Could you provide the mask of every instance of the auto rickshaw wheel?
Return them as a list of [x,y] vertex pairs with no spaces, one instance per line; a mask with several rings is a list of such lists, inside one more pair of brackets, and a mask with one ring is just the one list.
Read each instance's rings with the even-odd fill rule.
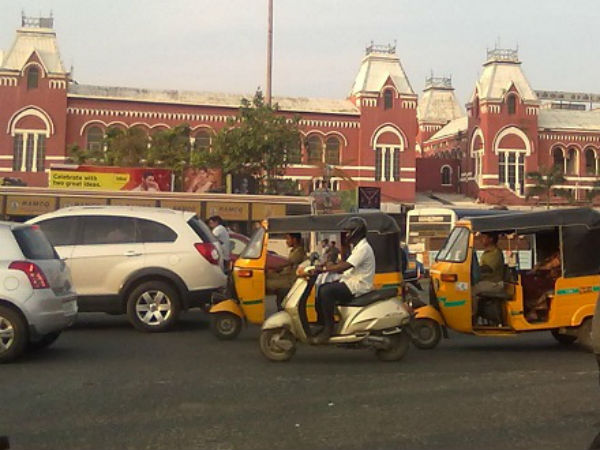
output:
[[577,336],[573,335],[565,334],[560,334],[558,329],[552,329],[551,332],[552,335],[560,344],[567,345],[573,344],[577,339]]
[[592,351],[592,318],[588,316],[583,322],[577,329],[577,341],[579,345],[589,351]]
[[210,328],[213,334],[220,340],[233,340],[238,336],[242,328],[242,320],[235,314],[226,312],[212,313],[210,319]]
[[296,339],[289,330],[281,328],[277,329],[262,330],[260,337],[260,348],[263,355],[268,359],[275,362],[282,362],[289,361],[295,353],[296,349]]
[[434,320],[426,318],[422,318],[420,319],[415,319],[411,325],[412,331],[413,332],[412,341],[417,348],[426,350],[435,348],[437,346],[441,339],[442,334],[440,325]]
[[405,356],[409,348],[411,339],[409,334],[405,329],[401,332],[393,335],[387,336],[390,339],[391,343],[390,347],[386,349],[376,349],[376,357],[381,361],[399,361]]

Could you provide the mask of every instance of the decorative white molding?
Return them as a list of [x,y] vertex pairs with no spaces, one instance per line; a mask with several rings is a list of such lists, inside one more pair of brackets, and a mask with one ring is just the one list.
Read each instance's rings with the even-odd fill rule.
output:
[[16,87],[18,84],[18,78],[9,76],[1,76],[0,79],[0,86],[5,86]]
[[66,91],[67,85],[67,84],[66,80],[62,80],[50,79],[49,82],[49,87],[52,89],[65,89]]
[[412,100],[403,100],[401,104],[403,109],[416,109],[417,107],[417,102]]
[[[7,133],[13,136],[15,135],[16,125],[19,121],[21,119],[27,116],[33,116],[37,117],[43,121],[46,127],[45,132],[47,137],[51,137],[54,133],[54,125],[49,115],[42,109],[38,107],[33,105],[29,105],[19,110],[12,115],[8,122]],[[39,132],[40,130],[36,130]]]

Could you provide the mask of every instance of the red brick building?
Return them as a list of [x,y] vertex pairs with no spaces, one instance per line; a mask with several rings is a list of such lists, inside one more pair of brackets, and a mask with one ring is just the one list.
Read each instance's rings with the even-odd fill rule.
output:
[[[5,176],[19,177],[32,186],[47,186],[47,172],[52,164],[66,162],[66,148],[73,144],[89,148],[102,145],[104,134],[109,127],[138,127],[151,136],[154,131],[187,122],[192,128],[192,151],[209,151],[213,136],[239,108],[241,95],[165,90],[155,90],[87,85],[77,83],[62,62],[51,18],[24,18],[11,47],[0,55],[0,171]],[[399,202],[414,202],[416,177],[415,148],[418,133],[417,120],[417,99],[393,46],[371,46],[367,49],[348,99],[274,98],[283,115],[300,114],[303,138],[284,177],[297,180],[307,192],[321,184],[325,164],[335,167],[330,187],[335,190],[358,186],[380,186],[385,207],[394,210]]]
[[[579,104],[577,110],[554,109],[561,104],[542,101],[553,98],[573,98],[581,102],[582,97],[575,94],[535,91],[525,76],[516,50],[496,49],[489,51],[479,79],[467,104],[467,116],[451,118],[433,134],[422,133],[419,143],[424,158],[439,158],[450,161],[459,161],[460,181],[456,186],[456,191],[477,198],[484,203],[513,205],[526,204],[526,191],[531,186],[526,173],[557,165],[564,171],[566,183],[557,187],[570,190],[576,200],[583,200],[599,179],[598,159],[600,155],[600,111],[593,109],[586,111],[584,105]],[[592,102],[595,98],[588,96],[585,100]]]

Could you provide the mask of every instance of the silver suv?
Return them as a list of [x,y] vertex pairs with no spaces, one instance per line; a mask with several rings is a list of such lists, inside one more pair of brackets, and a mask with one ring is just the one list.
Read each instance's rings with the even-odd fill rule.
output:
[[144,331],[165,331],[174,325],[181,310],[208,304],[213,292],[226,286],[226,276],[223,271],[220,251],[214,237],[206,225],[192,213],[158,208],[107,206],[86,206],[62,209],[38,217],[29,221],[39,225],[71,270],[74,285],[77,292],[80,312],[104,312],[112,314],[127,314],[130,321],[137,329]]
[[58,338],[62,330],[70,325],[75,321],[77,314],[76,294],[72,289],[69,271],[39,228],[34,226],[5,222],[0,222],[0,244],[2,248],[0,259],[0,363],[11,361],[23,353],[27,347],[39,348],[48,346]]

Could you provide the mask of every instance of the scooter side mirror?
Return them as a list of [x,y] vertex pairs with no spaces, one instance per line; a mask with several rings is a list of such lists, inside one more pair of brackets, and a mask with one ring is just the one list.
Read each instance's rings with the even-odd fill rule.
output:
[[318,253],[316,252],[312,252],[309,256],[310,264],[313,265],[318,261],[320,257]]

